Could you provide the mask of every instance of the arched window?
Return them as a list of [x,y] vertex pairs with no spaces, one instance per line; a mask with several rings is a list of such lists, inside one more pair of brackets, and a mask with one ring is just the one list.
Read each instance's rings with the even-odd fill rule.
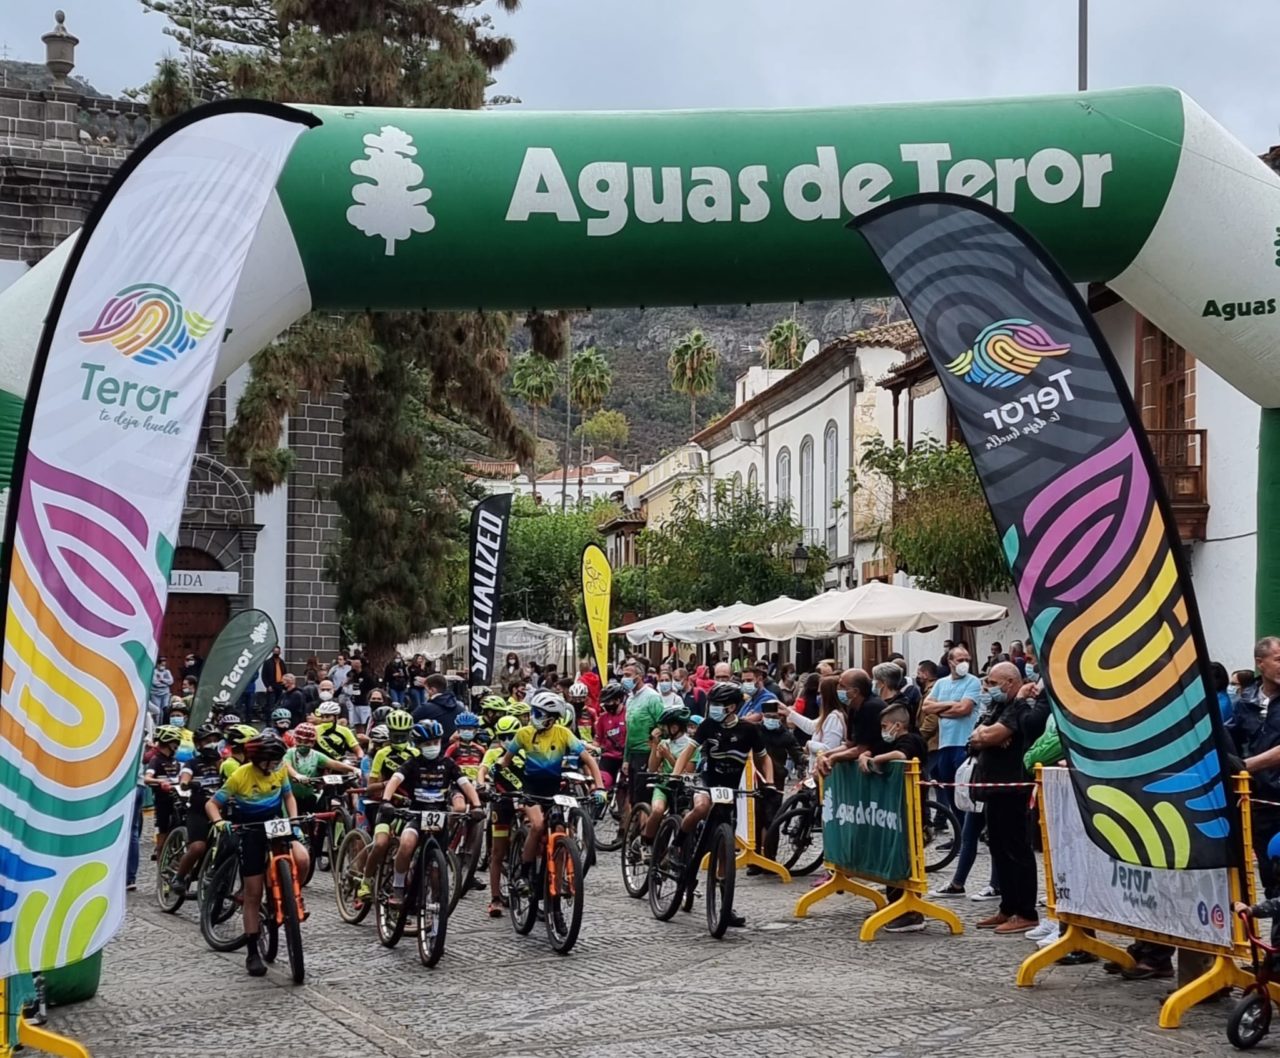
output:
[[791,480],[791,455],[788,447],[782,447],[778,453],[776,461],[775,488],[775,502],[779,507],[792,505]]
[[747,487],[748,495],[754,497],[758,492],[758,470],[754,463],[749,468],[747,480]]
[[805,436],[800,449],[800,507],[799,516],[802,528],[807,530],[816,528],[814,513],[814,446],[812,437]]
[[742,476],[740,472],[735,472],[732,476],[730,482],[730,499],[735,502],[741,499],[742,493]]
[[836,555],[838,512],[836,504],[839,493],[839,484],[838,428],[835,422],[831,421],[827,425],[824,436],[824,504],[826,533],[825,540],[827,550],[830,556]]

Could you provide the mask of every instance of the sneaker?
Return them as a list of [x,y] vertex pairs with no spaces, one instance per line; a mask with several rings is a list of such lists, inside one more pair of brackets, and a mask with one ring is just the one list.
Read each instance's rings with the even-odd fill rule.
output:
[[126,886],[126,891],[131,892],[136,891],[138,887],[136,882],[128,882]]
[[728,919],[728,926],[734,928],[743,928],[747,925],[745,917],[735,912],[731,912]]
[[817,874],[811,883],[811,888],[819,888],[831,881],[832,875],[828,872],[823,871]]
[[1001,894],[998,890],[988,885],[968,897],[973,901],[978,902],[984,902],[999,899]]
[[925,923],[924,916],[917,911],[899,916],[884,927],[884,931],[888,933],[906,933],[919,932],[925,930]]
[[399,885],[397,886],[393,885],[391,894],[388,899],[388,906],[393,907],[399,907],[404,904],[405,894],[405,885]]
[[957,898],[965,895],[965,888],[952,883],[946,885],[930,891],[927,895],[932,898]]
[[487,913],[490,918],[501,918],[504,913],[504,908],[501,900],[491,900],[488,906]]
[[753,864],[748,866],[745,873],[750,877],[762,875],[766,872],[758,865]]
[[1091,952],[1083,951],[1075,951],[1057,960],[1059,965],[1070,966],[1081,965],[1095,963],[1099,961],[1099,957]]
[[1050,937],[1056,940],[1058,936],[1059,925],[1057,921],[1046,917],[1041,919],[1040,923],[1037,927],[1026,934],[1026,939],[1034,941],[1038,941],[1046,937]]
[[356,899],[361,902],[368,901],[372,896],[372,887],[370,882],[366,880],[362,880],[356,894]]
[[1142,980],[1154,978],[1167,979],[1174,977],[1173,965],[1158,965],[1142,961],[1139,961],[1133,969],[1120,969],[1120,976],[1127,980]]
[[246,958],[246,970],[250,976],[259,977],[263,976],[268,972],[259,952],[256,937],[250,937]]

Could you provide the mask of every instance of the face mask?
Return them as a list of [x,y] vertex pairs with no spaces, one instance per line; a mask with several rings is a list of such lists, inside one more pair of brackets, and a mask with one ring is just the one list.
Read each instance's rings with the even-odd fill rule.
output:
[[780,728],[780,720],[775,718],[770,718],[766,717],[763,721],[764,728],[771,730],[775,730]]
[[332,691],[324,690],[318,691],[319,700],[323,702],[327,702],[332,700],[334,696]]
[[420,747],[420,751],[425,760],[433,760],[438,758],[441,751],[439,743],[425,745]]
[[634,690],[637,681],[632,677],[623,677],[620,682],[624,689],[628,691]]
[[843,689],[837,689],[837,699],[841,705],[847,705],[849,700],[847,691]]
[[991,703],[996,704],[1004,703],[1008,700],[1006,692],[1001,688],[997,687],[993,687],[988,696]]
[[1039,678],[1039,674],[1038,670],[1034,665],[1028,664],[1025,668],[1025,679],[1029,682],[1036,682]]
[[970,669],[969,662],[965,661],[956,663],[953,668],[956,675],[962,678],[968,676]]
[[170,720],[170,725],[176,728],[185,728],[185,718],[181,716],[173,716]]
[[672,681],[660,681],[658,684],[658,690],[663,694],[668,694],[672,692],[673,686]]
[[217,745],[207,745],[199,748],[199,754],[203,760],[216,760],[219,756],[219,751]]
[[896,733],[892,727],[881,729],[881,737],[884,742],[889,743],[895,740],[897,736]]
[[469,729],[463,729],[459,731],[459,737],[461,741],[472,741],[476,735],[476,731]]
[[752,681],[744,681],[741,686],[742,686],[743,693],[749,697],[755,693],[756,687],[755,683]]
[[724,706],[720,705],[711,705],[708,709],[708,718],[714,721],[721,722],[725,719],[726,710]]
[[1240,694],[1240,689],[1238,685],[1229,685],[1227,691],[1228,696],[1230,701],[1238,701]]

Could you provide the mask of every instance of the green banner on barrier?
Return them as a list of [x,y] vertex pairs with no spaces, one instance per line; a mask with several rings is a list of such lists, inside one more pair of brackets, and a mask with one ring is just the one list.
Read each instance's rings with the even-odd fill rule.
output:
[[863,773],[855,763],[837,764],[824,782],[823,833],[826,862],[848,873],[888,882],[900,881],[910,876],[909,831],[906,808],[905,766],[899,762],[891,762],[883,774]]

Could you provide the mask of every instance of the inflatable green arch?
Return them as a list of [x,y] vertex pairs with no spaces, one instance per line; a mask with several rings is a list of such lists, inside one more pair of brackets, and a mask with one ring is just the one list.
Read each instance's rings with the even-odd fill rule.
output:
[[[512,309],[786,301],[890,293],[888,280],[865,243],[845,229],[849,219],[916,192],[948,192],[981,200],[1033,232],[1076,283],[1102,281],[1263,407],[1258,587],[1260,626],[1280,627],[1280,537],[1269,526],[1280,468],[1280,320],[1274,296],[1280,263],[1280,179],[1179,91],[1162,87],[1035,98],[788,111],[544,114],[285,107],[234,101],[202,108],[166,126],[127,161],[80,237],[67,242],[0,297],[0,487],[14,489],[7,516],[6,705],[20,697],[22,710],[0,712],[0,783],[40,813],[20,818],[0,805],[0,845],[10,849],[11,911],[0,915],[0,975],[55,965],[101,947],[124,913],[119,880],[133,789],[134,749],[163,610],[173,545],[205,395],[310,309]],[[46,908],[41,890],[75,894]],[[78,685],[59,683],[56,672],[77,672]]]

